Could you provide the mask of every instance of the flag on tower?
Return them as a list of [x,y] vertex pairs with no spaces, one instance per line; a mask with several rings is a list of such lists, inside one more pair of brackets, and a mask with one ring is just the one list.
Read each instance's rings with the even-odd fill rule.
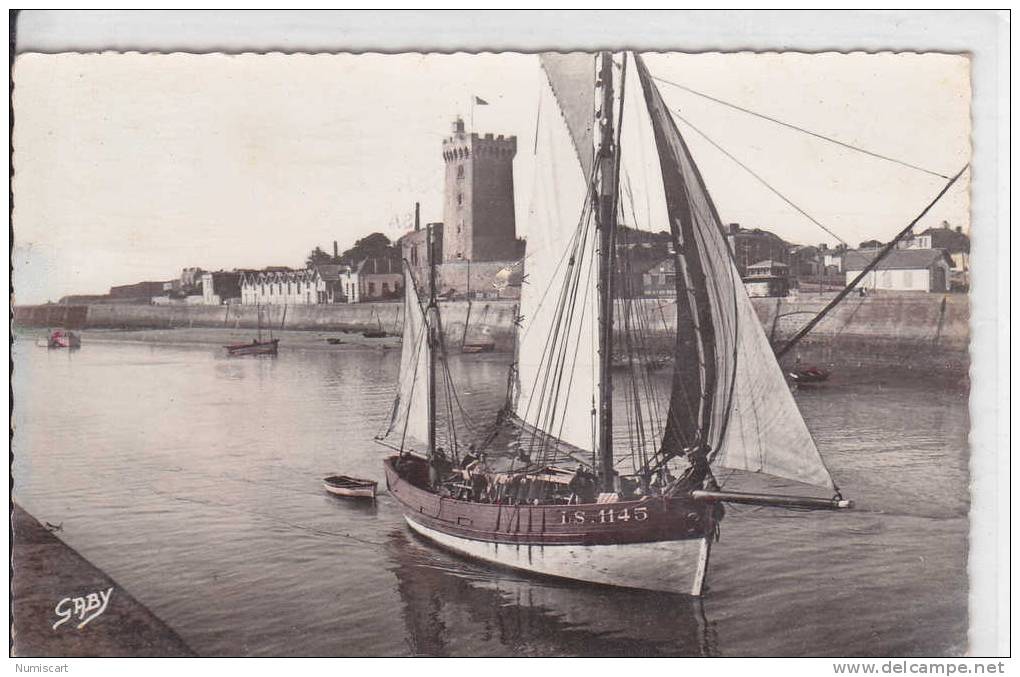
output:
[[487,101],[484,100],[476,95],[474,99],[476,105],[489,105]]

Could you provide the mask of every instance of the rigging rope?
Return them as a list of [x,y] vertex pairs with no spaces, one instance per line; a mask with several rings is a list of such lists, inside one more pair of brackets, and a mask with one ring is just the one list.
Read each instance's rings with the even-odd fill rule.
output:
[[652,76],[653,80],[678,88],[700,97],[750,115],[837,145],[841,147],[925,173],[945,179],[952,178],[939,172],[927,169],[917,165],[856,146],[808,129],[775,118],[714,97],[681,84],[658,77]]
[[847,242],[789,199],[770,184],[766,180],[720,145],[688,120],[675,111],[671,111],[671,114],[691,128],[717,149],[737,164],[790,206],[841,243],[847,246]]

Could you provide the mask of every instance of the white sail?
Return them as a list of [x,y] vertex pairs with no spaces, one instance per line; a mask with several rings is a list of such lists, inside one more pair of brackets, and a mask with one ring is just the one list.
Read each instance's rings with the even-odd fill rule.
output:
[[598,409],[596,313],[596,234],[591,217],[588,190],[590,177],[581,160],[590,156],[591,128],[594,82],[594,57],[576,55],[543,55],[542,62],[547,78],[543,83],[536,143],[536,167],[528,214],[520,230],[527,242],[526,277],[522,286],[520,312],[522,319],[517,348],[518,390],[514,407],[518,416],[536,429],[585,450],[593,449],[594,418],[591,412]]
[[405,267],[405,287],[403,334],[398,389],[391,418],[384,438],[403,448],[409,440],[424,445],[428,443],[429,423],[428,417],[429,369],[429,347],[427,337],[426,312],[416,289],[413,275]]
[[639,56],[637,61],[644,97],[652,123],[673,234],[677,239],[678,319],[677,361],[672,398],[664,445],[707,444],[714,466],[769,474],[797,481],[832,488],[833,482],[790,392],[739,275],[722,232],[720,219],[689,150]]

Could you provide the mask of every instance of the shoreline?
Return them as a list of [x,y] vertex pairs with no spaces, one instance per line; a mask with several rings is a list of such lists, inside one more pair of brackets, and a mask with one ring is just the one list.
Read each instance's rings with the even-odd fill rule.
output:
[[[249,329],[228,329],[201,327],[185,328],[143,329],[91,329],[75,330],[83,338],[83,346],[88,343],[130,343],[155,345],[206,346],[222,347],[230,344],[247,343],[255,338],[256,332]],[[388,336],[384,338],[367,338],[357,332],[298,330],[273,331],[273,337],[280,339],[281,346],[288,349],[315,350],[386,350],[399,349],[401,341],[400,336]],[[41,329],[18,327],[15,332],[15,338],[37,343],[46,339],[48,333]],[[333,345],[326,341],[331,338],[338,339],[343,343]],[[268,332],[263,332],[264,338],[268,336]]]
[[[178,634],[108,576],[56,536],[16,503],[12,502],[11,521],[12,530],[11,579],[12,611],[10,652],[12,657],[78,658],[83,657],[193,657],[197,655]],[[86,623],[79,629],[80,617],[74,610],[74,598],[82,598],[82,609],[93,599],[98,603],[103,593],[107,594],[106,605],[100,614],[92,616],[96,611],[84,612]],[[65,613],[68,619],[55,628],[54,624],[62,621]]]
[[[858,372],[880,372],[889,378],[904,377],[921,377],[956,383],[963,388],[969,383],[969,351],[943,347],[934,351],[930,341],[892,341],[878,337],[845,337],[838,341],[826,336],[807,337],[798,347],[780,361],[783,371],[791,369],[798,362],[846,374]],[[173,328],[104,329],[100,328],[78,329],[85,350],[90,344],[117,343],[157,346],[164,345],[211,348],[223,351],[223,346],[234,343],[248,343],[255,337],[256,330],[240,328],[181,327]],[[280,351],[347,351],[400,352],[401,337],[365,338],[358,330],[336,331],[301,329],[286,329],[273,332],[273,336],[280,339]],[[17,327],[14,332],[15,340],[44,346],[47,331],[39,328]],[[511,351],[497,342],[495,350],[482,355],[511,357]],[[341,344],[329,344],[326,339],[340,339]]]

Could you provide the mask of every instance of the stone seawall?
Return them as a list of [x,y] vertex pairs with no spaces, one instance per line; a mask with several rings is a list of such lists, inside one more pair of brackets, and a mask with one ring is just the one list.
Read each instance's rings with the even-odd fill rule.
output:
[[[969,298],[962,294],[878,293],[863,297],[851,296],[834,309],[790,355],[836,364],[849,360],[864,364],[911,364],[966,372],[969,335]],[[255,329],[259,324],[257,308],[250,306],[169,306],[99,304],[84,306],[24,306],[15,308],[14,322],[21,326],[101,329],[200,328]],[[274,306],[263,308],[262,327],[320,331],[352,331],[379,330],[399,335],[402,327],[402,303],[368,303],[343,305]],[[442,304],[444,333],[449,344],[493,342],[496,351],[511,351],[517,303],[507,300],[446,302]],[[753,299],[766,334],[779,346],[826,306],[833,294],[806,294],[794,297]],[[657,319],[653,326],[673,328],[676,308],[670,299],[644,299],[639,302]]]

